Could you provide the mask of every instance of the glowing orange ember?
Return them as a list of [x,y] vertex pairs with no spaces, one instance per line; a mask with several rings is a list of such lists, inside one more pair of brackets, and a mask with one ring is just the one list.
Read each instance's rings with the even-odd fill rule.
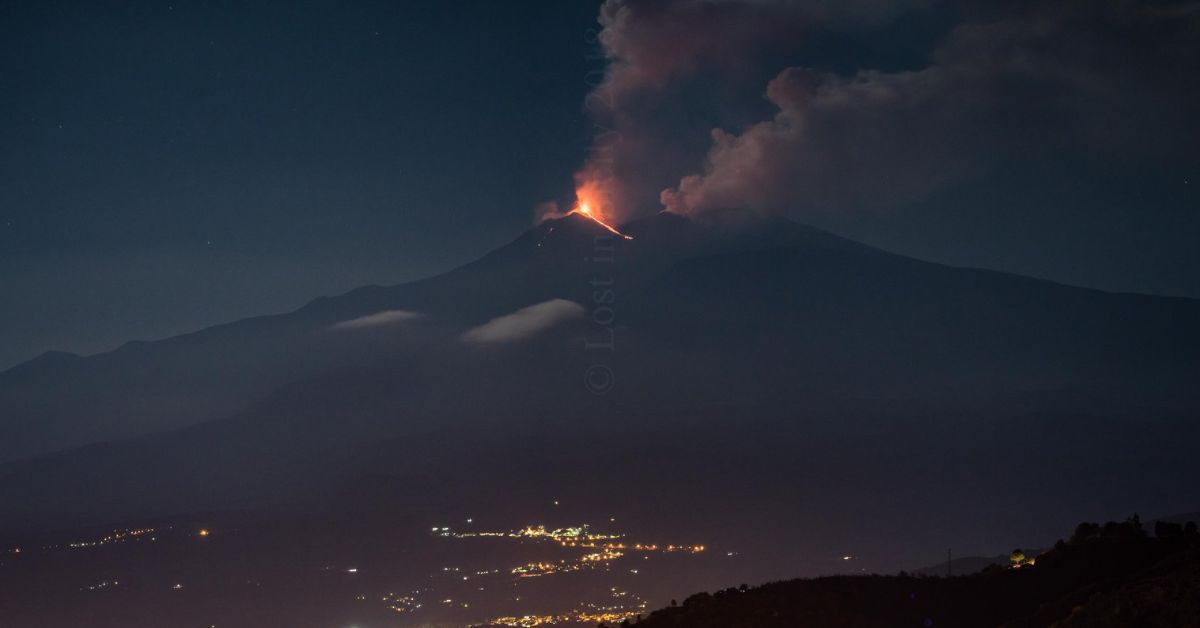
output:
[[576,206],[567,214],[578,214],[590,219],[614,234],[628,240],[634,239],[630,236],[622,233],[606,221],[601,208],[604,207],[602,192],[594,185],[585,183],[576,190],[577,199]]

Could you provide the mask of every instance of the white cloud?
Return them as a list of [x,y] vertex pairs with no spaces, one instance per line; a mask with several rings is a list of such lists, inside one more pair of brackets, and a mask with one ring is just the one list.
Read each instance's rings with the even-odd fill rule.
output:
[[510,314],[493,319],[466,332],[462,337],[463,341],[482,344],[499,343],[517,341],[526,339],[565,320],[580,317],[584,314],[584,307],[574,302],[563,299],[555,299],[523,308]]
[[401,310],[386,310],[365,316],[336,323],[330,327],[335,330],[358,329],[395,324],[419,318],[424,315],[416,312]]

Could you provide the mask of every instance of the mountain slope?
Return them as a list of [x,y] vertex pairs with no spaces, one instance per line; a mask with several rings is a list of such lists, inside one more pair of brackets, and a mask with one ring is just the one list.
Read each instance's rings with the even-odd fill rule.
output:
[[780,221],[747,234],[723,235],[677,216],[663,214],[628,225],[636,241],[619,240],[591,221],[576,215],[548,221],[476,261],[439,276],[392,287],[368,286],[337,297],[320,298],[292,313],[252,318],[154,342],[131,342],[114,351],[84,358],[53,353],[0,374],[0,461],[192,424],[198,421],[229,416],[281,386],[336,369],[368,365],[406,349],[411,335],[387,335],[388,329],[373,328],[369,333],[329,333],[337,323],[389,310],[410,310],[428,314],[435,324],[469,325],[559,295],[583,302],[590,297],[590,278],[596,269],[590,261],[597,237],[612,248],[615,271],[633,280],[652,275],[678,260],[703,251],[733,250],[783,244],[862,247],[818,230]]
[[[395,328],[377,327],[365,333],[336,333],[332,325],[387,310],[412,310],[432,315],[425,325],[474,323],[559,294],[578,272],[579,262],[567,251],[605,231],[582,218],[569,218],[531,230],[512,243],[478,261],[434,278],[388,288],[374,286],[357,289],[339,297],[319,299],[289,314],[252,318],[154,342],[131,342],[112,352],[79,359],[39,359],[0,373],[0,462],[84,444],[173,428],[233,414],[281,386],[333,370],[370,364],[381,358],[405,351],[418,335],[394,334]],[[554,230],[553,249],[537,246]]]
[[[196,510],[328,499],[428,503],[476,500],[515,510],[512,496],[586,485],[597,495],[626,495],[696,507],[710,495],[745,494],[801,518],[805,502],[854,513],[856,499],[896,500],[920,486],[936,486],[965,507],[1014,490],[1047,507],[1095,507],[1101,499],[1147,499],[1155,511],[1184,509],[1195,465],[1181,447],[1197,436],[1195,380],[1200,371],[1200,303],[1190,300],[1103,293],[987,271],[953,268],[896,256],[783,220],[729,232],[664,214],[622,227],[636,238],[622,241],[579,216],[541,224],[502,249],[444,275],[392,288],[370,287],[314,302],[290,314],[254,319],[89,358],[51,359],[0,376],[0,404],[8,458],[61,448],[60,452],[0,465],[0,530]],[[469,328],[553,297],[574,300],[588,312],[519,342],[479,345],[462,340]],[[612,371],[617,385],[604,396],[589,393],[583,377],[596,364]],[[420,313],[376,325],[338,325],[393,310]],[[842,496],[822,479],[832,469],[854,469]],[[1073,492],[1079,483],[1107,485],[1108,496]],[[1117,457],[1139,474],[1115,474],[1106,465]],[[843,520],[825,510],[830,535]],[[1024,443],[1018,459],[1009,459],[1014,443]]]

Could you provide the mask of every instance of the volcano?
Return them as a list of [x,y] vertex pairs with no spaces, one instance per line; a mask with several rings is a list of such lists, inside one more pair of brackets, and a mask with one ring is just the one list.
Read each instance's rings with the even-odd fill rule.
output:
[[[936,486],[945,505],[892,523],[912,540],[906,547],[873,546],[880,565],[912,564],[943,551],[947,536],[1057,530],[1091,509],[1186,511],[1197,496],[1192,481],[1200,465],[1184,443],[1195,442],[1200,364],[1200,301],[1102,292],[991,271],[950,267],[896,255],[777,217],[729,227],[662,213],[618,226],[622,237],[582,215],[542,222],[508,244],[445,274],[398,286],[369,286],[283,314],[250,319],[89,357],[50,355],[0,375],[0,532],[232,508],[419,508],[442,513],[468,502],[476,512],[517,513],[550,495],[585,494],[596,504],[652,504],[665,520],[674,512],[716,536],[735,534],[754,521],[758,542],[795,541],[779,558],[779,575],[797,575],[792,557],[822,543],[865,538],[897,502]],[[481,344],[468,332],[486,324],[521,326],[521,337]],[[522,314],[529,307],[554,302],[576,304],[547,319]],[[588,383],[598,367],[612,380],[600,391]],[[1047,514],[1034,524],[1019,516],[1028,508]]]

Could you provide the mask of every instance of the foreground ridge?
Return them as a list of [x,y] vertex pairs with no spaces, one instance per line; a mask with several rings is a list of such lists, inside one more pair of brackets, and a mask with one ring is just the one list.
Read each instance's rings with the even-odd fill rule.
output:
[[647,628],[682,627],[752,627],[819,626],[827,627],[948,626],[1016,628],[1054,626],[1062,628],[1136,626],[1171,628],[1195,627],[1200,610],[1200,539],[1193,521],[1185,525],[1157,522],[1154,537],[1147,536],[1136,516],[1124,522],[1103,524],[1080,523],[1072,537],[1039,556],[1027,558],[1015,550],[1011,566],[994,565],[974,574],[947,578],[907,575],[836,576],[778,582],[750,588],[744,585],[710,594],[703,592],[688,597],[682,604],[655,611],[640,621],[625,623]]

